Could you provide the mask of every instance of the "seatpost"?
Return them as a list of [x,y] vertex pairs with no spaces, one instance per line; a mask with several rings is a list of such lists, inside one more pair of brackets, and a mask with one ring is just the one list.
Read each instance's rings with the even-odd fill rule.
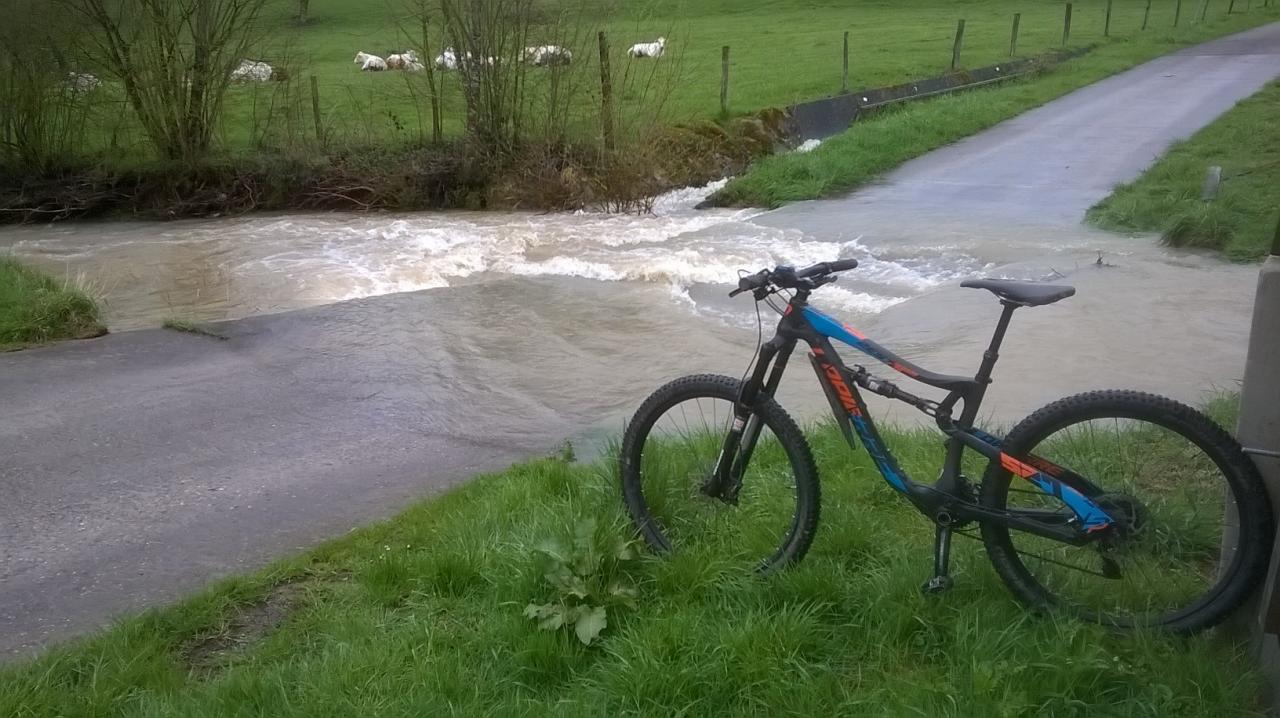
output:
[[1010,323],[1013,312],[1021,305],[1012,302],[1002,301],[1003,310],[988,348],[984,353],[983,358],[976,377],[978,381],[984,384],[990,383],[990,376],[998,357],[998,352]]
[[1021,305],[1012,302],[1002,301],[1003,310],[989,345],[983,356],[979,369],[975,377],[979,385],[965,398],[964,408],[958,422],[959,427],[965,429],[971,428],[986,390],[991,381],[990,376],[998,357],[998,352],[1010,322],[1013,311]]

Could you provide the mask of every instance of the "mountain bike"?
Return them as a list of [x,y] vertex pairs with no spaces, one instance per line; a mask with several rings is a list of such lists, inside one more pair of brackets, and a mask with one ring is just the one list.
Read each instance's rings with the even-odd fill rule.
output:
[[[810,294],[858,265],[853,258],[796,269],[785,265],[741,277],[730,297],[750,291],[757,303],[766,301],[781,314],[774,337],[759,344],[752,367],[739,379],[717,375],[686,376],[662,386],[644,401],[626,428],[620,452],[620,481],[625,504],[643,539],[657,552],[708,551],[738,557],[767,573],[801,560],[814,540],[819,518],[819,476],[807,438],[774,398],[794,348],[802,341],[842,436],[853,450],[861,442],[884,481],[934,524],[933,572],[921,590],[937,594],[951,587],[950,560],[952,533],[979,534],[994,569],[1018,600],[1036,610],[1065,612],[1116,628],[1158,627],[1177,632],[1195,632],[1220,622],[1246,598],[1265,574],[1273,528],[1269,501],[1260,476],[1237,442],[1205,414],[1168,398],[1127,390],[1092,391],[1057,400],[1030,414],[1002,437],[974,426],[1012,315],[1019,308],[1047,305],[1075,295],[1071,286],[998,279],[968,280],[960,286],[992,291],[1003,309],[974,376],[939,374],[922,368],[809,304]],[[904,403],[932,418],[943,435],[944,460],[933,483],[913,482],[886,445],[870,415],[862,391]],[[947,392],[939,401],[918,396],[856,364],[847,366],[831,344],[834,338],[913,380]],[[976,488],[965,473],[965,463],[983,474]]]

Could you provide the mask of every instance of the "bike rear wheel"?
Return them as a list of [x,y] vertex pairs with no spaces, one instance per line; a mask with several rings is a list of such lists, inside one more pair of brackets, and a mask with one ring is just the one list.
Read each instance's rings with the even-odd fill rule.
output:
[[716,560],[735,559],[765,572],[799,560],[809,548],[816,530],[819,508],[817,472],[808,443],[794,421],[772,398],[761,397],[751,411],[762,421],[761,434],[745,472],[736,502],[708,495],[705,491],[731,422],[742,382],[721,375],[698,375],[681,378],[662,386],[643,403],[628,426],[621,446],[620,479],[625,503],[644,540],[658,552],[697,553]]
[[[1119,524],[1099,541],[1076,547],[990,523],[982,525],[983,541],[997,573],[1020,600],[1036,609],[1063,610],[1116,628],[1157,627],[1189,633],[1217,624],[1239,605],[1264,576],[1273,522],[1267,495],[1255,467],[1232,437],[1201,412],[1163,397],[1128,391],[1102,391],[1060,399],[1025,418],[1007,437],[1002,450],[1033,465],[1044,466],[1040,458],[1088,479],[1105,493],[1093,497]],[[1072,515],[1062,502],[1042,492],[993,462],[984,478],[979,502],[996,510],[1031,509]]]

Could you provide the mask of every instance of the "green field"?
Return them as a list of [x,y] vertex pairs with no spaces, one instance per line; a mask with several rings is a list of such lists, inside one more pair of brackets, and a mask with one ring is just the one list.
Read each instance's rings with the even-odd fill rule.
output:
[[68,281],[61,282],[8,258],[0,257],[0,351],[12,350],[56,340],[99,336],[107,331],[98,321],[98,309],[94,301]]
[[[625,573],[637,588],[634,608],[611,608],[600,640],[586,648],[568,631],[544,631],[522,614],[526,605],[553,599],[532,552],[545,539],[570,536],[590,518],[600,547],[629,536],[610,465],[586,465],[548,458],[485,477],[250,577],[227,581],[177,606],[126,620],[104,634],[0,671],[0,715],[22,718],[47,715],[160,716],[621,715],[1256,716],[1258,682],[1242,652],[1213,637],[1179,639],[1153,634],[1120,635],[1077,622],[1032,616],[1011,599],[974,541],[956,542],[956,589],[929,600],[918,589],[929,568],[932,528],[879,479],[864,451],[851,454],[833,426],[809,432],[823,478],[822,528],[802,565],[766,579],[727,559],[697,554],[641,561]],[[909,473],[931,475],[943,453],[936,434],[889,432],[886,437]]]
[[[1174,31],[1169,28],[1155,29],[1109,43],[1040,76],[1012,82],[1004,86],[953,95],[897,108],[854,124],[848,131],[831,139],[808,154],[780,154],[758,161],[747,173],[733,180],[712,199],[722,204],[774,207],[784,203],[827,196],[856,188],[905,161],[1008,119],[1057,97],[1185,45],[1194,44],[1280,18],[1280,5],[1254,9],[1252,14],[1223,15],[1226,5],[1211,4],[1206,21]],[[1243,142],[1235,146],[1244,154],[1250,142]],[[1266,191],[1253,194],[1265,198]]]
[[[1275,82],[1245,101],[1186,141],[1177,143],[1153,166],[1134,182],[1119,186],[1112,195],[1091,209],[1087,219],[1097,225],[1111,230],[1159,232],[1170,245],[1215,249],[1236,260],[1256,260],[1267,254],[1275,239],[1280,212],[1280,113],[1280,82]],[[1208,167],[1222,167],[1222,180],[1217,198],[1208,202],[1200,198]]]
[[[571,47],[576,59],[561,81],[564,87],[578,87],[573,129],[588,137],[598,134],[598,68],[596,30],[609,34],[620,122],[678,121],[718,116],[722,45],[731,47],[730,112],[743,113],[836,93],[840,89],[842,34],[850,32],[851,88],[891,84],[948,70],[957,19],[966,20],[961,66],[983,66],[1008,58],[1012,15],[1022,13],[1017,56],[1034,55],[1062,47],[1063,3],[1057,0],[974,0],[913,2],[810,0],[706,0],[699,2],[664,0],[609,5],[595,0],[544,5],[546,17],[562,11],[568,20],[536,26],[529,43],[553,42]],[[270,37],[260,56],[289,72],[289,81],[233,87],[222,134],[226,148],[295,148],[315,141],[308,79],[317,77],[322,123],[330,141],[355,144],[417,141],[430,135],[424,76],[395,72],[363,74],[351,60],[358,49],[378,54],[420,43],[421,27],[399,4],[312,0],[309,23],[297,26],[291,1],[272,4],[263,20]],[[126,148],[140,142],[129,118],[107,88],[94,130],[99,139]],[[1188,2],[1177,30],[1172,29],[1176,0],[1158,0],[1151,5],[1148,35],[1168,42],[1197,33],[1198,18]],[[1102,42],[1106,0],[1075,1],[1069,48]],[[1111,38],[1139,36],[1146,0],[1115,0],[1112,11]],[[460,131],[463,105],[456,72],[445,76],[444,112],[446,135]],[[627,59],[626,47],[661,35],[668,37],[668,56],[656,61]],[[548,70],[533,71],[528,93],[534,103],[549,91]],[[434,50],[446,44],[437,23],[427,33]],[[1226,0],[1210,0],[1209,18],[1222,18]]]

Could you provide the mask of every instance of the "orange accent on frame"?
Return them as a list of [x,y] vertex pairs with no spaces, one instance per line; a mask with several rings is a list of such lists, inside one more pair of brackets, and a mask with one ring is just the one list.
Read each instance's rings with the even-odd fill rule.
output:
[[894,362],[890,365],[893,369],[905,375],[913,378],[918,376],[918,371],[899,362]]
[[861,416],[861,412],[856,403],[848,386],[845,382],[838,369],[833,364],[823,364],[823,368],[835,391],[844,409],[854,416]]
[[866,336],[861,332],[846,324],[842,324],[843,328],[853,335],[855,337],[861,340],[866,340]]
[[1002,467],[1011,472],[1023,478],[1028,478],[1038,473],[1037,469],[1007,454],[1002,452],[1000,458]]

